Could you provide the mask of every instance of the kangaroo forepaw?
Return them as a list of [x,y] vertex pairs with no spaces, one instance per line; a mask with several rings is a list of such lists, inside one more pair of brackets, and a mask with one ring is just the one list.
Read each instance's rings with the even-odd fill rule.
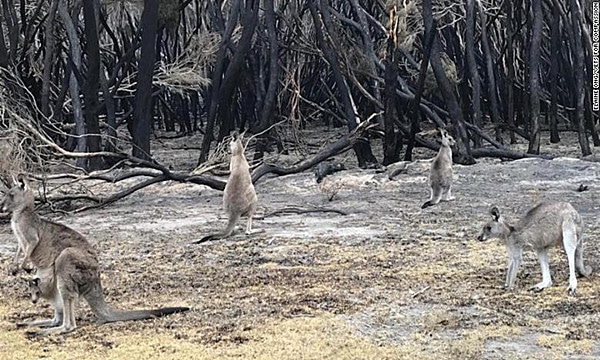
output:
[[569,296],[575,296],[576,294],[576,288],[574,287],[569,286],[567,290]]

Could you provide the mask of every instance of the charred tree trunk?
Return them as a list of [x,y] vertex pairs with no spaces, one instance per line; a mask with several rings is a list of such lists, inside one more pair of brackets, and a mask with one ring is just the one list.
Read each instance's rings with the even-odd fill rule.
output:
[[19,24],[17,20],[14,7],[14,2],[6,0],[1,0],[2,8],[2,13],[4,18],[4,22],[8,31],[7,37],[9,41],[9,46],[7,50],[8,60],[8,64],[14,64],[18,51],[19,29]]
[[540,130],[540,95],[541,91],[539,78],[541,45],[542,35],[543,17],[541,0],[531,0],[532,13],[532,25],[529,58],[529,82],[530,112],[531,116],[530,123],[530,137],[528,153],[535,154],[539,154],[540,148],[540,139],[541,135]]
[[[367,68],[370,76],[368,77],[370,90],[374,101],[381,103],[380,85],[376,79],[377,72],[376,70],[379,59],[375,52],[373,44],[375,43],[371,35],[370,30],[365,11],[358,0],[349,0],[357,20],[357,27],[360,33],[362,49],[368,59]],[[378,121],[381,125],[382,121],[381,116],[378,116]]]
[[[269,80],[263,101],[256,102],[263,105],[259,115],[258,128],[253,132],[257,133],[262,132],[268,128],[273,122],[272,118],[274,102],[277,94],[279,79],[279,48],[277,36],[276,17],[273,0],[264,0],[265,14],[265,20],[267,33],[269,41],[269,66],[268,70]],[[261,160],[267,148],[271,131],[269,131],[261,136],[257,141],[256,153],[254,157],[254,161]],[[260,85],[265,84],[261,80]],[[259,95],[262,92],[258,91]]]
[[[109,88],[108,84],[108,80],[104,71],[101,71],[100,76],[100,84],[103,96],[103,99],[106,111],[107,133],[107,138],[105,146],[105,149],[110,152],[117,152],[116,142],[117,138],[117,134],[116,130],[117,126],[116,113],[116,106],[114,97]],[[109,159],[104,159],[108,162],[109,162]]]
[[492,50],[490,46],[486,28],[487,24],[487,17],[480,2],[478,0],[478,5],[481,22],[481,36],[482,46],[485,60],[486,75],[488,88],[488,92],[490,111],[491,120],[495,127],[495,132],[496,140],[502,144],[503,142],[501,134],[501,130],[499,126],[500,122],[500,117],[498,107],[497,94],[496,79],[493,66],[494,60],[492,54]]
[[[87,142],[85,122],[80,97],[80,86],[77,79],[77,74],[81,74],[81,48],[77,32],[66,4],[66,0],[59,0],[58,13],[62,20],[69,40],[70,58],[72,65],[72,70],[69,79],[69,92],[71,97],[72,113],[75,124],[76,146],[75,148],[76,152],[86,152],[87,148]],[[87,168],[87,158],[78,158],[76,162],[79,167],[84,169]],[[79,13],[76,7],[74,14]]]
[[421,105],[421,99],[424,88],[427,71],[430,61],[431,52],[435,35],[435,31],[430,31],[424,34],[424,50],[423,59],[421,60],[419,76],[415,95],[414,99],[410,101],[408,116],[411,119],[409,139],[404,159],[406,161],[412,161],[412,152],[415,146],[417,133],[420,131],[420,125],[421,113],[420,109]]
[[[472,100],[472,114],[473,124],[481,128],[482,127],[481,110],[481,99],[480,80],[474,47],[475,39],[475,22],[476,24],[475,0],[467,0],[466,7],[466,47],[465,51],[472,91],[471,102]],[[473,139],[476,148],[481,147],[481,140],[479,136],[474,136]],[[482,21],[482,26],[485,26],[485,22]]]
[[[507,72],[505,81],[506,93],[506,121],[510,128],[515,128],[514,89],[514,77],[515,79],[513,40],[515,33],[513,30],[513,14],[512,1],[504,1],[504,5],[506,18],[506,24],[507,44],[506,56]],[[516,144],[516,138],[515,133],[512,129],[510,132],[510,140],[511,144]]]
[[[348,85],[343,75],[337,54],[330,41],[334,41],[334,30],[331,24],[331,17],[329,11],[329,2],[328,0],[309,0],[309,8],[314,22],[317,41],[318,45],[327,61],[331,67],[337,88],[344,110],[348,128],[351,133],[359,124],[359,120],[354,101]],[[370,144],[366,137],[357,142],[353,148],[357,157],[359,167],[363,168],[377,163],[377,159],[373,156]],[[319,2],[317,12],[317,1]]]
[[270,126],[273,109],[273,107],[277,93],[279,76],[279,66],[278,62],[279,54],[279,49],[277,36],[276,19],[276,15],[274,9],[274,0],[264,0],[265,12],[265,20],[267,32],[269,40],[269,80],[259,119],[260,124],[259,129],[264,130]]
[[135,96],[135,106],[133,119],[128,125],[129,130],[132,137],[132,155],[148,161],[151,157],[150,152],[150,142],[151,124],[153,116],[152,95],[152,81],[156,57],[156,39],[158,27],[158,0],[145,0],[140,25],[142,29],[141,40],[141,52],[138,64],[137,86]]
[[558,130],[558,100],[557,96],[558,86],[558,74],[559,56],[557,56],[560,50],[561,35],[560,32],[560,16],[558,12],[554,12],[551,28],[550,72],[549,75],[550,106],[547,117],[548,116],[550,131],[550,143],[556,143],[560,142],[560,136]]
[[[98,100],[100,61],[100,52],[96,17],[98,4],[97,0],[87,0],[83,2],[83,12],[85,24],[85,28],[86,46],[85,50],[87,57],[87,75],[85,85],[84,94],[85,108],[86,106],[85,116],[88,133],[88,152],[99,152],[101,149],[101,141],[98,114]],[[103,167],[103,157],[91,157],[88,162],[87,170],[97,170]]]
[[6,43],[4,39],[4,32],[3,27],[0,26],[0,67],[3,68],[7,68],[9,64],[8,47],[7,49]]
[[[216,59],[211,79],[211,87],[208,93],[208,99],[209,103],[207,113],[207,123],[202,145],[201,153],[199,157],[198,164],[206,162],[210,151],[210,146],[214,138],[214,128],[220,100],[219,94],[223,72],[227,58],[226,54],[229,42],[238,20],[241,0],[236,0],[236,2],[231,4],[230,12],[225,30],[221,35],[221,41],[219,45],[219,49],[216,55]],[[220,7],[213,7],[215,13],[213,16],[217,19],[221,19]],[[213,3],[210,1],[209,6]]]
[[233,105],[235,97],[235,93],[243,79],[240,73],[244,65],[245,60],[252,44],[252,40],[258,20],[259,0],[245,0],[245,7],[241,15],[241,24],[243,27],[242,33],[236,50],[225,72],[219,93],[220,103],[219,110],[217,118],[220,126],[219,140],[221,140],[230,133],[234,126],[233,117]]
[[449,115],[454,126],[454,129],[458,151],[455,156],[456,162],[463,164],[474,164],[475,161],[471,153],[469,141],[465,127],[463,117],[454,90],[443,69],[440,52],[442,51],[441,46],[433,18],[432,5],[431,0],[423,0],[423,17],[425,25],[425,33],[432,31],[436,32],[432,45],[430,62],[435,75],[437,83],[446,103]]
[[570,0],[571,22],[572,30],[574,34],[572,41],[572,49],[575,62],[574,66],[576,70],[575,73],[574,95],[576,108],[575,113],[575,120],[578,132],[578,137],[583,157],[584,156],[590,155],[591,151],[585,127],[584,116],[584,80],[583,76],[585,71],[584,56],[582,41],[582,31],[579,20],[581,13],[579,7],[578,0]]
[[53,60],[55,56],[56,39],[54,35],[54,29],[55,31],[54,22],[58,4],[61,0],[52,0],[47,14],[45,32],[45,46],[43,74],[42,77],[41,104],[41,111],[43,115],[47,117],[50,116],[50,98],[51,77],[53,66]]
[[[383,165],[388,165],[399,161],[399,153],[397,150],[397,141],[402,141],[400,137],[396,136],[395,129],[395,122],[398,117],[398,114],[396,110],[396,102],[398,101],[396,93],[396,89],[398,86],[397,76],[398,77],[396,57],[394,55],[395,51],[388,51],[388,58],[384,61],[385,70],[384,81],[385,79],[384,102],[384,139],[383,148],[384,154]],[[391,42],[393,40],[389,39],[387,40]]]

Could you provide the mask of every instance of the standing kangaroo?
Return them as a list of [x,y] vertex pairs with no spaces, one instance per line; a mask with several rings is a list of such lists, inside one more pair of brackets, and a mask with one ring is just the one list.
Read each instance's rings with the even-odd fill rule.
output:
[[201,243],[206,241],[224,238],[230,236],[233,232],[235,227],[241,216],[247,216],[246,234],[252,233],[252,217],[255,211],[257,203],[257,195],[251,179],[248,163],[244,154],[244,147],[242,137],[235,134],[230,143],[231,156],[230,165],[230,174],[224,190],[223,199],[223,206],[228,216],[228,223],[226,229],[220,233],[208,235],[193,243]]
[[21,178],[7,193],[2,202],[3,210],[12,213],[11,223],[15,235],[23,247],[25,254],[24,264],[28,259],[37,270],[40,296],[50,301],[54,311],[53,319],[18,324],[22,326],[49,327],[35,332],[39,334],[62,333],[70,332],[76,328],[75,315],[75,303],[79,296],[84,297],[97,317],[99,323],[153,318],[156,317],[189,310],[185,307],[162,308],[154,310],[124,311],[113,310],[106,304],[100,280],[99,266],[95,250],[83,235],[64,225],[41,219],[34,211],[34,198],[33,191],[25,180]]
[[586,277],[592,273],[592,268],[583,264],[583,222],[581,217],[571,204],[564,202],[542,202],[531,209],[513,226],[504,221],[497,207],[493,206],[490,211],[493,220],[484,225],[477,239],[483,241],[493,238],[503,239],[508,250],[508,267],[506,276],[505,289],[513,289],[518,269],[522,260],[522,252],[524,247],[531,247],[536,253],[542,270],[542,281],[531,288],[536,291],[540,291],[552,285],[548,259],[548,251],[551,247],[561,245],[565,248],[569,266],[569,282],[568,293],[574,296],[577,286],[576,270],[579,275]]
[[438,204],[440,200],[445,201],[449,201],[453,199],[451,196],[451,189],[453,172],[452,167],[452,151],[451,147],[455,145],[455,141],[452,136],[449,135],[446,130],[440,128],[439,130],[441,137],[441,145],[438,153],[433,160],[430,171],[429,179],[430,191],[430,199],[421,206],[422,209]]

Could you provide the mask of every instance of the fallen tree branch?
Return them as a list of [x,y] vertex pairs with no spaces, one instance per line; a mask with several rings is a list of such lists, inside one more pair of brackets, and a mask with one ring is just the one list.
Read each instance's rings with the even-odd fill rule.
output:
[[105,199],[103,199],[98,203],[93,205],[85,206],[74,211],[76,212],[80,212],[91,209],[99,208],[115,202],[131,194],[136,191],[146,187],[153,184],[167,180],[167,176],[163,175],[158,176],[139,183],[133,186],[116,193]]
[[547,154],[549,155],[538,154],[540,155],[525,153],[508,149],[486,148],[479,148],[477,149],[472,149],[472,153],[473,157],[478,158],[487,157],[498,158],[502,158],[514,160],[522,159],[527,158],[537,158],[550,160],[555,158],[557,156]]
[[262,216],[252,218],[258,220],[262,220],[265,218],[282,214],[290,213],[295,214],[318,213],[335,213],[344,216],[348,215],[348,213],[344,211],[336,209],[328,208],[324,208],[304,209],[293,207],[288,207],[276,210],[275,210]]
[[302,172],[327,159],[350,150],[359,139],[363,133],[372,127],[372,120],[381,113],[375,113],[361,123],[351,132],[343,136],[335,142],[327,146],[316,154],[292,166],[287,167],[283,167],[273,164],[264,163],[257,167],[251,174],[252,182],[255,183],[263,176],[271,173],[279,176],[292,174]]

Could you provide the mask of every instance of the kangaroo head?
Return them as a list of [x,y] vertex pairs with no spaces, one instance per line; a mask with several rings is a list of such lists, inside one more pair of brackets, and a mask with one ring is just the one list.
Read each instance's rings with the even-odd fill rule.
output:
[[29,207],[33,208],[34,202],[34,195],[33,191],[24,177],[19,177],[17,180],[15,185],[10,188],[3,198],[2,203],[2,210],[5,212],[14,212],[19,211],[25,209]]
[[455,145],[456,143],[453,137],[444,129],[440,129],[441,139],[442,145],[444,146],[451,147]]
[[39,283],[40,279],[36,277],[35,278],[29,279],[28,282],[30,293],[32,303],[37,303],[41,296],[41,291],[39,285]]
[[242,136],[236,132],[233,133],[231,142],[230,143],[230,150],[233,156],[234,155],[240,155],[244,153],[244,145],[242,140]]
[[507,224],[501,216],[499,211],[496,206],[492,206],[490,210],[490,214],[492,219],[483,226],[477,238],[478,241],[485,241],[489,239],[496,238],[502,239],[508,237],[513,229],[510,225]]

